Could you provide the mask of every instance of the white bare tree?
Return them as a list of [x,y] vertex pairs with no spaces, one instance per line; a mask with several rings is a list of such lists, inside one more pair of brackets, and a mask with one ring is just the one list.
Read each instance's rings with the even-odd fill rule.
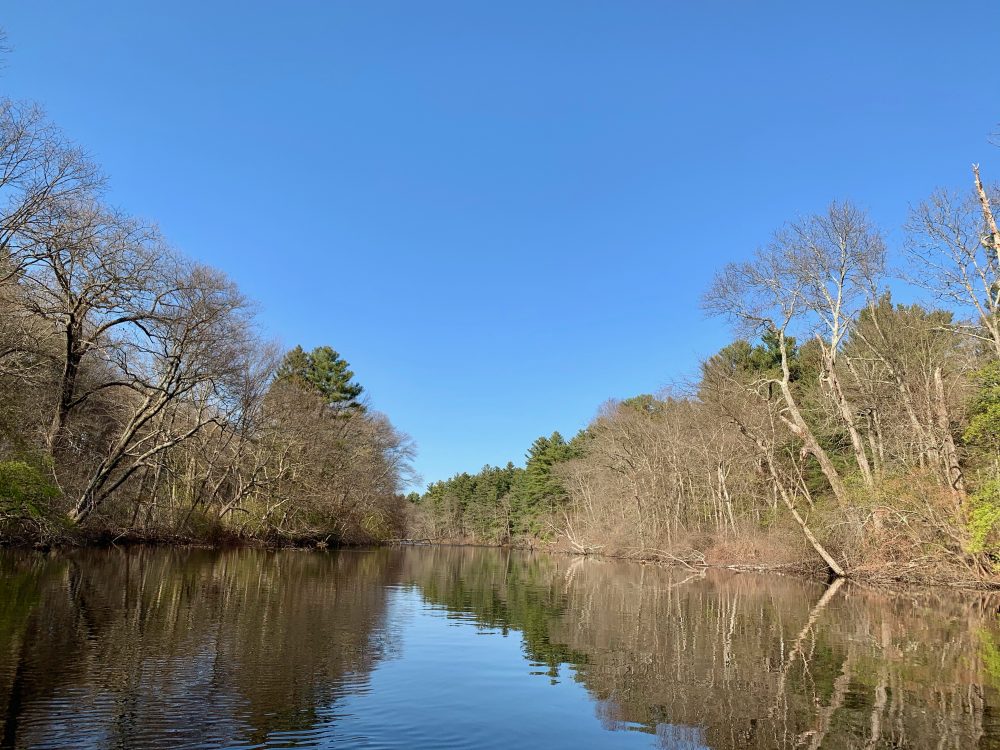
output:
[[1000,197],[995,189],[984,187],[980,179],[978,167],[973,166],[974,189],[964,196],[941,189],[914,209],[908,222],[906,247],[915,270],[912,279],[949,307],[974,313],[974,325],[956,324],[955,329],[986,343],[1000,358],[1000,237],[994,216]]

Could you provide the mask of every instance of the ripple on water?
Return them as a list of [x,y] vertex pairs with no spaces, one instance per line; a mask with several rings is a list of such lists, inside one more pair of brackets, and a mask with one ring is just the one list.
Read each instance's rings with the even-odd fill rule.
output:
[[702,576],[624,564],[466,547],[312,553],[96,551],[51,558],[0,551],[0,748],[134,749],[189,748],[358,748],[661,747],[682,750],[801,747],[1000,747],[1000,635],[993,596],[917,590],[902,596],[848,586],[828,597],[822,584],[786,578],[713,573]]

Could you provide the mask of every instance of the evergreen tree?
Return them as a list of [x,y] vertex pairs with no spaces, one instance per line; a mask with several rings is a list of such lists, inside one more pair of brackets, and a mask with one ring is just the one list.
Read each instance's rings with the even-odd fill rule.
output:
[[544,533],[544,519],[554,512],[566,500],[566,492],[561,481],[554,471],[556,465],[576,457],[580,451],[578,440],[567,443],[559,432],[555,432],[550,436],[537,438],[527,452],[525,470],[518,478],[513,490],[513,507],[519,531],[527,531],[536,535]]
[[663,413],[665,402],[650,394],[641,394],[637,396],[624,399],[621,403],[621,407],[632,409],[651,416],[656,416]]
[[348,362],[329,346],[321,346],[308,353],[303,350],[301,346],[297,346],[286,354],[276,373],[276,380],[289,382],[306,389],[312,389],[320,393],[329,406],[339,408],[364,409],[358,400],[363,391],[363,386],[353,381],[354,374],[349,368]]

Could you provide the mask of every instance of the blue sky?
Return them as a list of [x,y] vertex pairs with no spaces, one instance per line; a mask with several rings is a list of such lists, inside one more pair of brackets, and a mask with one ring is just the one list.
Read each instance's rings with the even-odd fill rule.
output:
[[380,2],[174,2],[13,0],[0,11],[12,50],[0,80],[4,94],[35,100],[109,172],[113,203],[157,222],[178,249],[227,271],[260,305],[264,331],[289,346],[331,344],[349,360],[373,401],[419,444],[418,469],[428,481],[521,457],[534,436],[583,428],[603,400],[653,391],[689,376],[729,335],[723,322],[705,319],[698,300],[718,266],[751,253],[781,223],[846,197],[868,207],[894,243],[909,206],[940,185],[965,186],[973,160],[1000,179],[1000,151],[987,142],[1000,120],[1000,100],[989,41],[1000,22],[998,2],[555,2]]

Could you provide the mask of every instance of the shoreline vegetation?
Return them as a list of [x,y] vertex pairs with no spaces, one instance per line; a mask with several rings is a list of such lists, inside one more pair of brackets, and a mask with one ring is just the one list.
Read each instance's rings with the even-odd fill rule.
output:
[[[944,577],[938,578],[916,577],[891,571],[884,574],[868,571],[837,576],[820,560],[812,559],[784,562],[770,562],[737,558],[727,559],[698,556],[689,561],[661,550],[649,550],[644,553],[634,551],[582,552],[564,544],[540,542],[536,540],[507,544],[499,544],[450,539],[428,539],[414,540],[390,540],[385,545],[499,549],[595,559],[610,562],[632,563],[642,566],[673,568],[701,575],[714,571],[727,571],[735,573],[788,575],[798,579],[817,581],[829,586],[843,580],[877,589],[899,590],[914,587],[918,589],[949,589],[987,592],[1000,590],[1000,581],[986,577]],[[305,551],[311,547],[301,546]]]
[[32,103],[0,98],[0,544],[55,546],[133,539],[152,541],[196,540],[211,543],[375,543],[401,534],[404,504],[400,492],[411,480],[412,441],[370,405],[346,360],[329,346],[284,351],[261,336],[253,304],[223,272],[190,259],[171,247],[154,224],[127,214],[106,200],[106,179],[98,166]]
[[[525,466],[488,467],[431,484],[425,494],[411,494],[411,536],[492,544],[529,542],[578,553],[670,562],[684,566],[798,567],[807,559],[831,575],[883,583],[900,582],[992,588],[1000,585],[1000,238],[996,217],[1000,191],[983,183],[975,165],[966,192],[939,191],[912,210],[901,247],[890,250],[882,232],[860,208],[845,202],[783,226],[749,259],[722,267],[702,299],[706,312],[729,321],[738,338],[702,363],[697,380],[662,393],[606,402],[591,423],[569,441],[557,432],[537,439],[527,451]],[[922,289],[936,304],[894,302],[891,281],[907,292]]]
[[[975,166],[965,191],[938,191],[912,210],[900,247],[890,247],[865,211],[846,201],[788,223],[746,260],[724,265],[703,297],[704,311],[731,324],[735,339],[703,363],[695,380],[666,392],[606,402],[589,425],[568,441],[558,431],[531,444],[524,466],[483,467],[403,496],[413,481],[414,443],[371,406],[344,357],[329,346],[283,351],[261,336],[253,305],[224,273],[183,256],[150,224],[108,203],[103,172],[33,104],[0,98],[0,544],[44,547],[125,542],[334,546],[383,544],[418,539],[531,548],[674,564],[691,568],[797,569],[874,581],[998,587],[1000,577],[1000,189],[984,184]],[[926,300],[899,304],[892,288],[904,297],[921,288]]]

